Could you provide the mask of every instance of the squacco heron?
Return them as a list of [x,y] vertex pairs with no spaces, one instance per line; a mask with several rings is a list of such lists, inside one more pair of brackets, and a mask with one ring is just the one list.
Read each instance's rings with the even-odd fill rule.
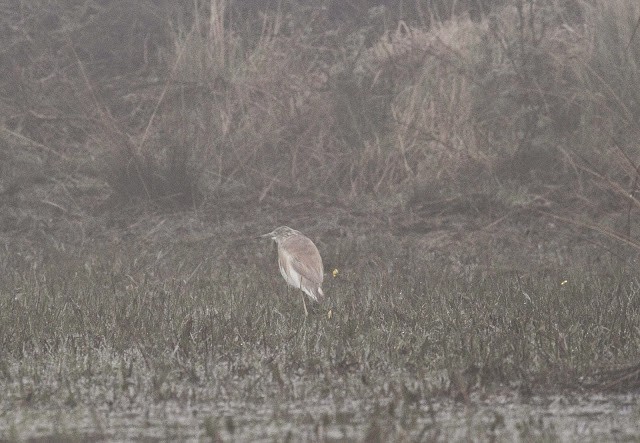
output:
[[[325,296],[321,287],[323,280],[323,266],[321,257],[317,248],[311,240],[300,232],[286,226],[280,226],[270,233],[260,236],[274,239],[278,247],[278,262],[280,271],[284,279],[289,285],[301,290],[311,299],[316,302],[321,302]],[[305,299],[302,294],[305,316],[308,315]]]

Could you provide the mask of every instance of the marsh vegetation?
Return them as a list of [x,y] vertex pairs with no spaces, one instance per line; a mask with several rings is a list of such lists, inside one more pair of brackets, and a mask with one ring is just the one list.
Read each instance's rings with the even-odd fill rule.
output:
[[[0,6],[0,110],[0,439],[114,440],[157,439],[374,441],[634,439],[640,432],[640,291],[638,217],[640,106],[640,4],[631,0],[424,2],[386,2],[116,1],[6,2]],[[255,237],[283,224],[302,230],[319,247],[324,263],[326,301],[305,317],[299,294],[287,288],[278,271],[274,245]]]

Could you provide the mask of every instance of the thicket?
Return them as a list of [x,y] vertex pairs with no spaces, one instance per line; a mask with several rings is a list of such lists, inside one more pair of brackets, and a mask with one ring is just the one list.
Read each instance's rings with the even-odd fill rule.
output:
[[0,116],[1,193],[4,204],[46,182],[52,188],[38,199],[63,212],[81,200],[149,200],[160,205],[195,207],[222,196],[284,202],[293,194],[351,202],[364,195],[396,197],[410,205],[454,195],[488,195],[498,205],[533,207],[636,244],[634,218],[640,207],[637,188],[639,164],[640,66],[639,2],[628,0],[403,1],[399,2],[278,1],[268,2],[214,0],[193,2],[93,0],[51,2],[5,2],[0,5]]

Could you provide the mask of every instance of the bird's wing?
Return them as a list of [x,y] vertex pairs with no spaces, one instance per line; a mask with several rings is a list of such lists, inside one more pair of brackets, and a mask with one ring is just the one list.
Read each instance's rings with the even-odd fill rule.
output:
[[320,254],[317,248],[310,239],[300,236],[295,236],[284,240],[282,246],[284,251],[290,258],[290,262],[295,271],[306,279],[318,285],[322,284],[323,278],[323,266]]

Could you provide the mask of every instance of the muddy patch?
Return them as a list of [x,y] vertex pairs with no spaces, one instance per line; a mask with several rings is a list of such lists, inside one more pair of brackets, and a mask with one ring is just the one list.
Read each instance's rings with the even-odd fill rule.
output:
[[469,439],[506,441],[527,440],[594,441],[615,440],[631,440],[640,437],[640,394],[617,395],[571,394],[536,396],[524,399],[514,392],[488,395],[474,394],[466,404],[447,399],[422,400],[415,404],[390,398],[353,401],[333,401],[329,399],[279,404],[276,398],[254,403],[232,402],[165,402],[148,406],[142,405],[117,411],[107,405],[50,408],[44,409],[21,407],[1,412],[0,431],[2,438],[17,439],[141,440],[145,439],[242,441],[305,440],[335,441],[407,439],[414,441],[435,440],[460,441]]

